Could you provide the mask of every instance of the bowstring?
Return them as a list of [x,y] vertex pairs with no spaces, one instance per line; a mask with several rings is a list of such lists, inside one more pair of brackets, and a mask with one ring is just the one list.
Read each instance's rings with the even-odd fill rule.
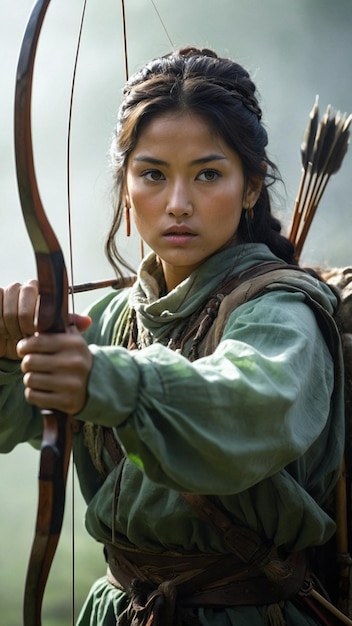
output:
[[[67,166],[67,211],[68,231],[69,253],[69,272],[71,285],[74,285],[73,237],[71,199],[71,138],[74,96],[78,63],[82,38],[82,34],[87,4],[87,0],[84,0],[81,15],[72,77],[68,121],[67,144],[67,156],[66,160]],[[121,0],[123,39],[125,75],[126,82],[129,78],[128,44],[127,41],[127,26],[125,0]],[[173,50],[176,49],[165,22],[156,4],[155,0],[150,0],[152,7]],[[70,292],[72,312],[75,313],[74,291],[73,288]],[[141,241],[141,256],[144,257],[144,248],[143,241]]]
[[[69,260],[69,272],[71,285],[74,285],[73,235],[72,222],[71,189],[71,149],[72,145],[71,138],[74,98],[78,63],[80,52],[83,28],[87,4],[87,0],[84,0],[81,13],[78,37],[76,47],[71,83],[70,98],[68,116],[66,159],[66,170],[67,210]],[[72,598],[72,626],[74,625],[75,619],[75,521],[75,481],[74,462],[72,462],[71,469],[71,552],[72,556],[71,560],[72,580],[71,596]],[[75,314],[75,308],[74,289],[70,294],[72,313]],[[74,453],[72,448],[72,461],[74,461]]]
[[[71,188],[71,143],[72,124],[74,97],[76,82],[78,62],[79,58],[82,36],[83,27],[87,4],[87,0],[84,0],[80,19],[79,32],[76,47],[74,63],[71,84],[70,99],[68,117],[67,146],[67,153],[66,164],[67,168],[66,172],[67,188],[67,210],[68,232],[69,254],[69,269],[71,285],[74,285],[73,239],[72,226]],[[75,312],[74,294],[72,290],[71,295],[71,300],[72,312]]]
[[168,30],[166,26],[165,20],[162,18],[161,14],[156,5],[156,4],[155,0],[150,0],[150,1],[157,16],[166,36],[170,44],[173,51],[175,51],[176,48]]
[[[68,117],[66,169],[67,209],[68,237],[69,259],[69,272],[71,285],[75,285],[74,276],[73,243],[72,215],[71,194],[71,145],[72,125],[74,98],[79,57],[81,45],[83,28],[88,0],[84,0],[81,13],[78,36],[75,54],[71,84],[69,108]],[[71,524],[72,574],[72,624],[74,623],[75,609],[75,538],[74,534],[75,520],[75,512],[74,503],[75,497],[74,474],[74,468],[72,468],[71,479],[71,500],[72,520]],[[123,39],[125,74],[126,82],[129,78],[128,48],[127,37],[127,22],[126,17],[125,0],[121,0]],[[153,8],[163,29],[172,49],[175,50],[175,46],[171,38],[168,30],[159,10],[158,9],[154,0],[150,0]],[[70,294],[72,313],[75,313],[74,289],[72,289]],[[144,253],[144,243],[141,239],[140,245],[141,249],[141,256],[143,259]]]
[[122,22],[123,40],[124,60],[125,72],[125,76],[126,82],[128,81],[129,77],[129,70],[128,55],[127,32],[127,25],[125,5],[125,0],[121,0]]

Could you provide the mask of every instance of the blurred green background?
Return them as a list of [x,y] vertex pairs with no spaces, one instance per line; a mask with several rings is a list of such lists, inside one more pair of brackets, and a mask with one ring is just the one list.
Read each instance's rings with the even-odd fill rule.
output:
[[[264,120],[270,136],[269,153],[281,171],[286,186],[278,189],[276,200],[279,216],[288,227],[300,177],[300,143],[316,94],[320,96],[321,114],[329,103],[341,111],[352,112],[352,0],[177,0],[154,0],[175,47],[187,44],[214,47],[221,55],[230,55],[249,69],[261,93]],[[121,8],[119,0],[88,0],[74,99],[70,173],[75,282],[98,279],[112,275],[103,254],[103,243],[110,217],[110,180],[107,162],[107,154],[124,78]],[[67,255],[66,145],[68,107],[81,4],[78,0],[52,0],[42,32],[35,71],[33,101],[33,127],[36,168],[43,203]],[[33,0],[0,0],[0,19],[1,96],[0,100],[1,202],[1,286],[18,279],[22,281],[35,276],[33,256],[23,223],[17,195],[13,146],[13,100],[17,59],[24,29]],[[25,575],[34,526],[37,496],[36,492],[37,454],[27,446],[21,446],[11,454],[0,457],[0,502],[0,626],[19,626]],[[351,264],[351,200],[352,156],[348,153],[340,172],[332,178],[322,201],[302,257],[303,262],[330,266]],[[150,58],[169,51],[170,45],[151,0],[126,0],[129,67],[131,72]],[[65,626],[71,624],[71,543],[72,507],[69,495],[66,511],[65,527],[46,593],[43,616],[43,626]],[[74,499],[75,572],[74,585],[77,612],[90,585],[105,569],[100,547],[93,543],[84,531],[84,505],[76,487]],[[121,235],[119,247],[135,266],[139,261],[138,239],[135,235],[128,243]],[[89,294],[76,298],[77,311],[96,297]]]

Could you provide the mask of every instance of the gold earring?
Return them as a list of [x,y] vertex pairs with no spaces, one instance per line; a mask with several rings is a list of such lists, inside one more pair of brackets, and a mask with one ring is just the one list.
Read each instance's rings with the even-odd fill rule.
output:
[[126,236],[129,237],[130,237],[131,233],[130,214],[130,207],[126,205],[125,206],[125,211],[126,229]]

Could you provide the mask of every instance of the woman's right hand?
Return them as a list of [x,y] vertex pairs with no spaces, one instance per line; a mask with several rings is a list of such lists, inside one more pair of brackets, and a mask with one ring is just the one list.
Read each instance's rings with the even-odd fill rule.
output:
[[12,360],[19,360],[16,349],[17,344],[20,339],[33,335],[35,329],[34,324],[35,313],[38,300],[38,288],[37,281],[33,280],[23,284],[15,283],[10,285],[4,289],[0,288],[0,357]]

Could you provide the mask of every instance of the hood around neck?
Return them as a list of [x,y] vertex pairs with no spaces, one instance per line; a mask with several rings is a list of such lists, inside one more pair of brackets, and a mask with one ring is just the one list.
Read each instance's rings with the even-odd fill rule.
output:
[[[189,316],[200,307],[207,297],[218,285],[223,284],[239,273],[261,262],[276,261],[282,261],[272,253],[266,244],[236,244],[221,250],[209,258],[174,289],[165,295],[160,295],[165,287],[163,271],[160,262],[153,251],[142,261],[138,271],[137,280],[130,293],[129,304],[136,312],[138,322],[157,339],[159,335],[163,335],[168,330],[168,326],[176,324]],[[318,299],[331,313],[336,305],[336,298],[332,293],[329,287],[316,280],[316,290]]]

